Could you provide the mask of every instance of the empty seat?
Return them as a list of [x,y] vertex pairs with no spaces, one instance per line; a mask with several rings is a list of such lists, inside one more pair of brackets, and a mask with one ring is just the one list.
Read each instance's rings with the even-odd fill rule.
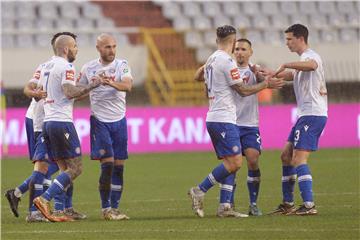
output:
[[71,19],[60,18],[55,20],[55,25],[58,30],[62,30],[66,31],[73,30],[74,28],[73,20]]
[[28,1],[30,2],[25,1],[23,2],[17,2],[15,9],[16,9],[16,18],[27,19],[34,19],[36,16],[35,6],[36,6],[34,2]]
[[360,23],[359,13],[355,13],[356,12],[352,13],[349,13],[347,16],[347,21],[349,25],[355,27],[359,27]]
[[199,31],[190,31],[185,33],[185,42],[188,47],[196,48],[199,47],[203,46],[203,42],[201,34],[200,35]]
[[2,30],[9,31],[11,31],[15,29],[15,21],[13,19],[9,18],[3,18],[1,24],[1,26]]
[[280,4],[280,9],[282,13],[287,14],[294,14],[298,12],[297,2],[296,4],[296,2],[288,1],[281,1]]
[[320,13],[335,13],[336,11],[335,2],[329,1],[319,1],[318,4],[318,8]]
[[86,31],[92,30],[94,27],[95,26],[94,21],[93,19],[79,18],[77,19],[75,19],[75,26],[78,30],[79,29]]
[[342,1],[340,2],[341,1],[337,2],[337,10],[341,13],[352,13],[356,11],[354,4],[354,2],[350,1]]
[[37,30],[42,31],[49,31],[54,29],[54,24],[53,20],[49,19],[48,19],[39,18],[34,21],[34,26]]
[[164,2],[162,5],[162,12],[165,17],[169,19],[173,19],[178,16],[181,16],[182,13],[181,12],[180,4],[176,2],[172,2],[168,1],[170,2]]
[[17,30],[18,29],[23,31],[27,31],[32,30],[34,29],[33,22],[32,20],[28,19],[21,18],[16,21]]
[[324,42],[337,42],[338,40],[338,35],[336,30],[322,30],[321,33],[321,40]]
[[270,24],[269,22],[269,18],[265,15],[256,15],[252,17],[252,25],[254,28],[265,29],[263,28],[268,28]]
[[219,15],[213,18],[213,25],[215,28],[220,26],[227,25],[231,25],[232,23],[231,19],[226,16],[222,15]]
[[103,28],[107,29],[111,29],[110,30],[115,28],[116,27],[114,21],[112,19],[103,17],[101,18],[99,18],[94,20],[95,22],[95,26],[99,29],[103,29]]
[[[71,19],[75,19],[80,18],[80,6],[77,2],[73,1],[63,1],[59,6],[59,10],[61,17]],[[87,12],[85,14],[86,16],[84,17],[93,18],[97,18],[97,16],[95,17],[88,17],[88,12],[85,11],[88,11],[92,9],[93,8],[87,9],[85,6],[83,10],[83,11]],[[99,8],[96,6],[95,6],[97,10],[95,10],[94,14],[97,15],[99,14]],[[87,5],[87,3],[86,2],[82,2],[82,4]]]
[[282,40],[283,38],[279,31],[275,30],[266,30],[263,32],[264,42],[266,43],[274,45],[280,45],[282,44]]
[[188,18],[181,16],[177,17],[173,20],[173,26],[176,30],[181,31],[182,31],[186,30],[191,29],[191,20]]
[[30,48],[34,46],[34,44],[33,35],[29,34],[17,34],[16,37],[16,47],[23,48]]
[[297,14],[293,14],[295,15],[290,15],[290,25],[294,24],[298,24],[299,23],[304,25],[307,26],[309,25],[309,21],[307,15]]
[[254,44],[261,43],[263,42],[263,38],[261,32],[262,31],[256,30],[250,30],[246,31],[246,32],[245,36],[242,36],[248,39]]
[[1,6],[1,18],[4,19],[15,19],[16,17],[16,9],[15,2],[6,2],[2,1],[0,2]]
[[77,44],[79,47],[88,46],[94,46],[95,44],[95,42],[90,42],[90,39],[89,34],[85,33],[78,33],[77,36],[77,40],[76,38]]
[[347,24],[346,21],[345,15],[340,13],[337,13],[329,15],[329,25],[333,27],[342,27],[346,25]]
[[227,1],[222,3],[223,9],[223,11],[224,15],[229,16],[236,16],[240,14],[241,14],[240,9],[240,2],[229,2]]
[[284,14],[277,14],[279,15],[275,15],[271,16],[271,27],[277,29],[286,29],[289,25],[289,23],[288,16]]
[[202,7],[204,15],[209,17],[213,17],[217,16],[221,13],[221,9],[220,4],[219,2],[202,2]]
[[198,49],[197,49],[196,53],[196,57],[197,61],[202,63],[206,62],[209,57],[213,52],[213,49],[209,48],[200,48]]
[[260,11],[259,7],[258,2],[252,2],[248,1],[250,2],[242,2],[242,9],[241,7],[242,12],[247,14],[248,15],[256,15],[260,13]]
[[81,8],[82,16],[83,16],[87,18],[94,19],[102,18],[103,16],[101,8],[97,5],[89,2],[84,2],[81,4]]
[[318,12],[317,7],[315,2],[309,1],[300,1],[299,4],[299,9],[300,11],[298,12],[302,13],[313,14]]
[[1,48],[11,48],[15,47],[15,43],[13,34],[3,34],[5,33],[1,34]]
[[357,31],[354,29],[347,28],[343,28],[342,30],[341,28],[339,34],[341,42],[357,42],[359,41]]
[[58,7],[56,3],[54,2],[50,2],[50,1],[48,2],[44,2],[38,5],[38,14],[40,18],[51,19],[58,18]]
[[216,47],[216,40],[217,36],[216,35],[216,31],[214,30],[207,30],[209,31],[205,31],[203,35],[203,41],[205,45],[205,46],[213,48]]
[[233,25],[237,28],[243,29],[241,28],[247,28],[251,27],[250,18],[245,15],[241,14],[238,14],[240,15],[234,17],[233,20]]
[[317,28],[323,28],[327,26],[328,26],[327,19],[325,15],[317,14],[313,15],[310,15],[309,20],[310,18],[310,26]]
[[206,17],[202,16],[198,16],[193,19],[193,27],[194,29],[203,30],[211,29],[212,27],[212,25],[210,19]]
[[51,46],[51,43],[52,35],[45,33],[38,33],[34,35],[35,41],[35,45],[38,47],[47,47],[47,48]]
[[309,29],[308,43],[310,44],[314,44],[321,43],[321,39],[320,34],[321,30],[311,29]]
[[279,7],[278,2],[268,1],[270,2],[265,1],[267,2],[261,2],[261,12],[268,15],[273,15],[278,14],[279,10]]
[[183,10],[183,15],[190,17],[201,16],[202,14],[201,15],[200,3],[194,2],[182,2]]

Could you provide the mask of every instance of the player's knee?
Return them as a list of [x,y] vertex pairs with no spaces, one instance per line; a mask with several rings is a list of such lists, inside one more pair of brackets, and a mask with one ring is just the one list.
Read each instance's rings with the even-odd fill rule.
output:
[[70,166],[68,166],[67,170],[64,172],[67,172],[71,178],[73,180],[79,176],[80,175],[81,175],[83,169],[82,162],[80,161],[78,162],[76,163],[78,164],[74,164]]
[[237,170],[241,168],[242,164],[242,159],[241,155],[237,155],[227,159],[227,168],[231,173],[232,171],[232,173],[237,171]]
[[284,165],[288,165],[292,162],[291,161],[292,156],[286,151],[285,151],[281,153],[281,160],[283,164]]
[[111,188],[111,184],[112,174],[114,167],[114,163],[112,162],[105,162],[107,163],[103,163],[102,166],[101,174],[99,180],[99,189],[102,190],[108,190]]

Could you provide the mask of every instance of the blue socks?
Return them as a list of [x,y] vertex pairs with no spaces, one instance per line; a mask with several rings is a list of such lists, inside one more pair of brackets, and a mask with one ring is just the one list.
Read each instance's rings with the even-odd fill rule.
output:
[[220,182],[225,178],[231,174],[225,167],[223,163],[222,163],[216,167],[203,181],[204,182],[200,183],[198,187],[204,192],[206,192],[214,185],[218,182]]
[[71,183],[68,188],[66,192],[65,193],[65,209],[72,208],[72,202],[73,188],[73,184]]
[[59,175],[58,175],[47,191],[42,195],[45,199],[49,201],[57,195],[63,193],[65,188],[71,183],[71,179],[69,175],[67,173],[63,172]]
[[122,193],[123,187],[123,176],[124,166],[122,165],[115,165],[113,171],[112,175],[111,190],[111,198],[110,196],[111,202],[111,207],[116,209],[118,208]]
[[43,183],[45,176],[44,174],[38,171],[33,171],[30,182],[29,183],[29,211],[37,211],[37,209],[34,205],[33,202],[34,198],[35,198],[42,195],[43,191]]
[[114,166],[113,162],[106,162],[101,164],[101,174],[99,180],[99,189],[101,201],[101,205],[103,209],[110,208],[111,204],[110,203],[111,185],[112,175],[114,167]]
[[312,178],[310,170],[308,165],[307,164],[303,164],[296,167],[296,172],[298,177],[298,181],[299,187],[301,194],[301,196],[306,207],[312,207],[314,204],[313,200],[312,183]]
[[259,169],[257,170],[248,170],[247,184],[249,193],[250,204],[252,205],[256,205],[258,195],[260,184],[260,180],[261,174]]
[[32,177],[32,174],[30,177],[25,180],[22,184],[17,187],[20,191],[22,193],[20,194],[24,194],[27,190],[28,192],[29,187],[29,184]]
[[296,178],[296,172],[295,167],[289,166],[283,166],[282,175],[282,184],[283,202],[284,202],[292,204],[294,201],[294,197],[293,195]]
[[220,182],[220,204],[227,203],[233,203],[233,194],[235,178],[236,173],[232,173],[221,181]]

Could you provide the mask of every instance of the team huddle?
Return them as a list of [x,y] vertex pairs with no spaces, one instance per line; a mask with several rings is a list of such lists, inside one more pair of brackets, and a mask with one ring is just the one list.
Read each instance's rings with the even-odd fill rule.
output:
[[[259,165],[259,157],[261,153],[261,140],[259,128],[257,92],[267,88],[279,89],[288,81],[293,81],[298,110],[298,119],[292,130],[281,156],[283,170],[282,179],[283,202],[270,214],[299,215],[317,215],[312,192],[312,177],[307,163],[310,152],[317,150],[319,137],[325,126],[327,118],[327,95],[322,61],[319,55],[307,46],[308,30],[304,25],[296,24],[289,27],[285,32],[287,45],[292,52],[296,52],[300,57],[300,61],[283,64],[275,71],[251,63],[250,58],[253,52],[251,42],[247,39],[236,39],[236,28],[227,25],[216,28],[218,50],[213,53],[195,75],[196,80],[205,82],[209,104],[209,110],[206,117],[206,125],[217,156],[222,162],[199,184],[189,190],[193,211],[200,217],[204,217],[204,194],[218,182],[220,186],[220,202],[217,212],[218,217],[236,217],[261,216],[262,212],[257,203],[259,192],[261,175]],[[18,217],[18,204],[22,195],[29,190],[29,212],[26,218],[26,222],[65,222],[86,219],[86,215],[75,210],[72,203],[72,197],[74,190],[74,181],[82,172],[81,147],[73,122],[73,105],[75,100],[89,96],[91,105],[90,127],[91,147],[91,159],[100,161],[101,167],[99,186],[102,218],[106,220],[125,220],[130,218],[118,209],[122,194],[124,166],[127,157],[126,92],[131,91],[133,79],[127,61],[115,58],[116,52],[116,40],[112,35],[102,34],[98,36],[96,46],[100,57],[85,64],[77,78],[73,62],[77,55],[76,35],[68,32],[54,34],[51,44],[55,55],[37,68],[34,75],[24,89],[24,93],[33,99],[25,117],[30,159],[34,164],[32,175],[16,188],[5,191],[13,214]],[[243,157],[246,157],[248,169],[247,183],[250,201],[248,215],[235,210],[236,173],[242,165]],[[297,176],[303,204],[296,209],[293,194]],[[58,175],[51,181],[52,175],[59,171]],[[54,210],[49,204],[54,198]]]

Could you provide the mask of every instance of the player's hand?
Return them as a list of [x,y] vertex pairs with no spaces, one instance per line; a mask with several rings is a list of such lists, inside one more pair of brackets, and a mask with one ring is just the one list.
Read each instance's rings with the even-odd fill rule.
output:
[[286,67],[285,68],[285,64],[280,65],[279,67],[273,75],[273,77],[275,77],[282,72],[285,71]]
[[34,92],[34,96],[33,96],[36,101],[38,101],[42,99],[45,99],[47,96],[47,92],[42,90],[43,89],[38,88],[40,89],[35,89]]
[[260,68],[259,70],[259,74],[263,75],[264,76],[273,76],[275,73],[276,72],[271,69],[267,68]]
[[95,88],[102,84],[103,82],[102,78],[98,76],[93,76],[95,77],[91,78],[91,82],[90,84],[92,88]]
[[267,88],[272,89],[278,89],[282,88],[285,84],[285,82],[283,78],[277,78],[267,77],[265,81],[267,82]]

